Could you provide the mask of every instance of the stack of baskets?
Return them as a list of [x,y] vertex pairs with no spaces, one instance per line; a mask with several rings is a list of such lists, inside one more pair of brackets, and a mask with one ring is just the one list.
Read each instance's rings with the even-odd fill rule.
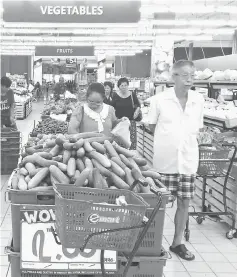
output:
[[10,174],[17,166],[20,154],[21,146],[21,137],[20,132],[10,128],[2,128],[1,131],[1,174],[4,175]]

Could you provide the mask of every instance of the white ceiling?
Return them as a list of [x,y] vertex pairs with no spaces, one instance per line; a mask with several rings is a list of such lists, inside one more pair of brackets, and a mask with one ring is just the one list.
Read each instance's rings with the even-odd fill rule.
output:
[[2,34],[0,42],[1,50],[1,54],[15,53],[22,54],[34,52],[35,46],[40,45],[49,45],[74,46],[93,45],[98,51],[104,50],[107,54],[111,51],[116,51],[121,54],[125,51],[129,51],[133,53],[135,50],[150,49],[156,36],[159,36],[161,40],[172,36],[176,42],[176,47],[186,45],[192,40],[195,40],[194,45],[210,46],[217,47],[225,47],[232,44],[232,38],[234,30],[237,29],[237,0],[178,0],[142,0],[141,15],[141,21],[135,24],[57,24],[47,23],[43,24],[35,23],[1,23],[1,30]]

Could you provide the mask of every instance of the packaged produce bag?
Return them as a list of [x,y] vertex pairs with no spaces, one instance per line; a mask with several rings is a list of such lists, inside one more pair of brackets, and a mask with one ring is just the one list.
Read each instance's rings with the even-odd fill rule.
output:
[[130,135],[130,123],[129,119],[125,120],[124,120],[118,123],[115,127],[111,132],[114,137],[114,138],[117,143],[122,145],[127,148],[130,148],[131,144]]

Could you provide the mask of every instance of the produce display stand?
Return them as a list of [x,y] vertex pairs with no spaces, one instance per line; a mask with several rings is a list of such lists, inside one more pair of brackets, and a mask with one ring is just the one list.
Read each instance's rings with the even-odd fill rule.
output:
[[16,102],[15,105],[15,115],[16,119],[25,119],[26,117],[26,102]]
[[[130,249],[121,256],[121,251],[99,249],[81,251],[78,247],[69,251],[59,239],[54,230],[57,218],[55,212],[58,206],[55,206],[55,192],[51,189],[44,191],[36,189],[32,190],[25,190],[13,189],[12,182],[15,172],[14,170],[9,180],[8,189],[6,195],[7,201],[11,203],[12,225],[12,239],[7,250],[11,264],[12,277],[33,277],[69,276],[76,277],[80,275],[92,274],[96,276],[100,276],[106,272],[106,275],[113,277],[115,272],[121,276],[126,268],[128,277],[132,277],[133,274],[148,273],[152,277],[162,277],[163,272],[163,268],[169,255],[162,247],[162,241],[166,206],[169,201],[170,194],[159,181],[155,181],[158,187],[159,197],[152,193],[138,193],[138,198],[142,197],[150,206],[146,208],[145,217],[150,218],[149,224],[141,225],[145,229],[138,230],[138,235],[140,238],[136,243],[135,248],[127,264],[126,260],[129,256]],[[74,188],[76,186],[67,185],[67,189]],[[113,190],[113,193],[119,192],[121,190]],[[54,181],[51,175],[51,185]],[[136,181],[133,185],[137,185]],[[85,248],[93,248],[89,246]]]
[[[201,225],[206,216],[221,216],[225,215],[230,216],[232,221],[231,228],[226,234],[227,239],[232,239],[235,235],[237,238],[237,229],[235,229],[236,223],[236,215],[232,211],[228,211],[227,202],[227,194],[226,196],[227,189],[227,185],[237,151],[237,146],[234,144],[223,144],[220,149],[213,149],[212,145],[208,144],[204,144],[199,146],[199,155],[200,157],[199,162],[199,166],[198,171],[196,175],[203,178],[202,199],[201,212],[189,212],[189,216],[196,216],[196,222]],[[218,212],[206,211],[206,197],[207,179],[214,179],[218,177],[224,177],[223,198],[224,212]],[[190,236],[189,223],[188,219],[186,226],[185,232],[184,232],[186,240],[188,241]],[[229,152],[234,149],[233,153]],[[227,171],[223,171],[226,169],[227,167]]]
[[206,126],[210,126],[217,127],[224,131],[225,130],[233,130],[237,129],[237,118],[233,119],[222,119],[214,117],[204,115],[204,123]]
[[10,174],[16,167],[17,166],[20,155],[22,145],[22,141],[21,134],[20,132],[10,128],[2,128],[1,131],[1,174],[4,175]]
[[32,111],[32,97],[30,97],[26,103],[26,119]]
[[[27,276],[32,273],[32,277],[37,277],[33,274],[50,274],[44,276],[58,275],[62,276],[65,271],[74,277],[79,276],[76,274],[95,274],[95,276],[101,276],[100,263],[100,251],[90,251],[92,255],[88,255],[88,251],[83,252],[76,248],[72,254],[63,247],[58,245],[54,239],[51,229],[55,224],[55,208],[54,203],[55,197],[53,191],[48,192],[24,191],[13,190],[10,186],[11,179],[9,182],[8,197],[11,202],[13,238],[11,242],[11,246],[7,250],[11,264],[12,277],[18,277]],[[148,265],[153,266],[148,271],[155,276],[162,277],[163,268],[169,255],[161,247],[164,223],[165,208],[168,201],[169,193],[162,193],[162,199],[161,206],[158,212],[155,216],[154,220],[142,242],[141,246],[138,251],[139,255],[135,257],[127,276],[133,276],[132,273],[137,272],[140,268],[144,273]],[[118,262],[114,251],[105,251],[105,270],[109,263],[109,270],[106,270],[108,274],[113,273],[118,269],[120,274],[124,266],[124,262],[119,255]],[[146,216],[150,216],[153,211],[153,206],[158,204],[155,195],[150,195],[140,194],[152,204],[146,213]],[[32,245],[35,241],[38,235],[41,239],[43,252],[39,249],[32,251]],[[50,269],[45,268],[49,263],[45,258],[52,257],[50,264],[56,265]],[[63,262],[59,267],[52,262]],[[31,263],[31,268],[26,267]],[[41,217],[37,214],[41,212]],[[22,252],[24,256],[22,261]],[[160,271],[154,271],[155,268]],[[19,270],[21,264],[21,271]]]
[[23,102],[16,102],[15,105],[15,113],[16,119],[23,119],[27,118],[32,111],[32,99],[30,96],[30,98]]
[[149,130],[142,122],[138,122],[140,123],[137,123],[137,149],[140,154],[144,157],[152,164],[153,162],[153,142],[154,138],[150,131]]

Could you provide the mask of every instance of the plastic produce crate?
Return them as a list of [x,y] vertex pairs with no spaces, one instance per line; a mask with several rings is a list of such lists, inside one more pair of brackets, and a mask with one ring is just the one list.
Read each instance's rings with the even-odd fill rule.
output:
[[20,149],[1,149],[1,173],[2,175],[6,175],[11,174],[12,171],[17,167],[20,155]]
[[[165,251],[161,256],[157,257],[135,257],[133,260],[131,267],[130,267],[128,272],[127,277],[162,277],[163,275],[163,269],[166,264],[166,260],[168,259],[168,255]],[[111,277],[122,277],[125,267],[126,262],[122,257],[119,261],[119,268],[118,272],[114,275],[107,274],[109,275],[106,276]],[[102,275],[93,275],[96,277],[102,277]]]
[[[48,274],[41,274],[25,273],[21,273],[20,268],[20,252],[18,252],[12,251],[12,240],[10,244],[9,242],[9,246],[6,248],[6,252],[8,255],[8,259],[10,263],[11,271],[11,276],[9,274],[8,277],[57,277],[57,276],[64,277],[69,277],[67,276],[73,277],[77,277],[79,276],[74,274],[72,275],[61,275],[54,274],[56,275]],[[3,277],[7,277],[5,276],[0,276]]]
[[14,171],[9,179],[7,192],[6,194],[8,199],[5,201],[10,201],[11,203],[12,228],[13,242],[13,247],[14,251],[19,252],[20,250],[20,234],[21,230],[20,215],[20,205],[25,205],[29,204],[38,205],[54,205],[55,201],[55,196],[54,191],[46,191],[42,192],[38,191],[25,191],[15,190],[11,188],[11,179],[15,171]]
[[[163,277],[163,270],[169,255],[168,253],[163,251],[159,257],[135,257],[131,266],[128,272],[127,277]],[[7,248],[6,252],[8,255],[8,259],[10,263],[11,269],[11,277],[54,277],[58,276],[63,277],[78,277],[83,275],[74,275],[76,274],[68,275],[59,275],[43,274],[21,273],[20,270],[20,252],[16,252],[12,250],[12,241]],[[125,261],[123,257],[118,257],[118,268],[119,268],[118,272],[113,275],[108,274],[105,276],[112,277],[121,277],[125,267]],[[102,277],[102,275],[84,275],[86,276]],[[6,276],[1,276],[4,277]]]

